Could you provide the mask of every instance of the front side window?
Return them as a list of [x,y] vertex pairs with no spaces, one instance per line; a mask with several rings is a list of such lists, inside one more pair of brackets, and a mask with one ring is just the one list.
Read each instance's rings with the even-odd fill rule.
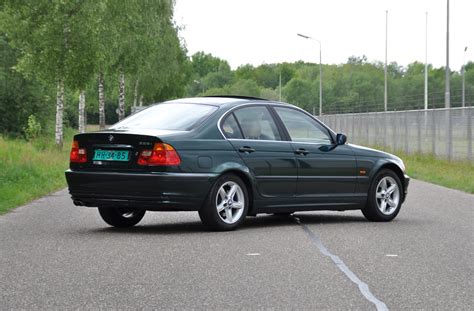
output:
[[239,109],[234,112],[234,114],[238,122],[243,133],[242,133],[245,139],[262,140],[281,140],[280,134],[276,125],[270,113],[266,107],[259,107],[253,106]]
[[289,134],[292,141],[299,142],[330,144],[332,143],[328,130],[316,121],[304,113],[294,109],[281,107],[274,107],[275,110],[284,124]]
[[188,131],[198,124],[213,112],[217,110],[217,106],[199,104],[177,103],[162,103],[139,112],[125,119],[111,127],[113,129],[145,129],[168,130]]

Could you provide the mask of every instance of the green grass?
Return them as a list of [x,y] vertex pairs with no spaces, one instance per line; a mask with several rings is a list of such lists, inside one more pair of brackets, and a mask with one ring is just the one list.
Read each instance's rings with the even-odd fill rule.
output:
[[73,134],[73,130],[66,129],[64,139],[64,145],[62,149],[58,149],[54,143],[54,137],[48,136],[40,137],[31,142],[27,142],[23,139],[5,137],[0,135],[0,215],[13,208],[52,192],[60,189],[66,186],[64,171],[68,168],[69,162],[69,152]]
[[465,192],[474,194],[474,164],[472,163],[459,161],[449,161],[436,158],[430,155],[420,154],[405,154],[402,152],[391,152],[402,158],[406,166],[408,175],[413,178],[454,189],[457,189]]

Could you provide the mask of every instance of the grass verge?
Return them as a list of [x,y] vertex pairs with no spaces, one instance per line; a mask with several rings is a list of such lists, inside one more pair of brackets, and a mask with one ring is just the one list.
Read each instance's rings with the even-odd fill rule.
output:
[[5,213],[11,209],[47,194],[60,189],[66,186],[64,172],[67,168],[69,164],[69,157],[70,145],[74,131],[66,128],[64,138],[64,145],[62,149],[58,149],[54,143],[54,137],[48,136],[40,137],[31,142],[27,142],[22,139],[5,137],[0,135],[0,214]]
[[406,166],[408,175],[412,178],[421,180],[454,189],[457,189],[469,193],[474,194],[474,164],[472,163],[460,161],[451,161],[434,158],[432,155],[420,154],[406,154],[402,152],[391,152],[402,158]]

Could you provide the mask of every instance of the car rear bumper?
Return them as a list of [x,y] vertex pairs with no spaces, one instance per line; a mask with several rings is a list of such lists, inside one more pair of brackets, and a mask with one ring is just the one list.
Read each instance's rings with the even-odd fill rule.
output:
[[99,206],[124,207],[133,207],[159,211],[195,211],[200,209],[214,181],[218,174],[178,173],[157,172],[149,173],[127,173],[111,172],[77,171],[67,170],[65,173],[70,193],[75,205],[95,207]]

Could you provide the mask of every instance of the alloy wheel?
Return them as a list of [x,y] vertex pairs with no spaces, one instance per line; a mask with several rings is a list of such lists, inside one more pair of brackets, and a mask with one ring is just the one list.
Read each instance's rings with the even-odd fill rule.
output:
[[215,202],[218,215],[222,221],[228,224],[233,224],[237,222],[242,216],[244,211],[245,203],[245,199],[243,191],[241,187],[237,183],[232,181],[229,181],[222,184],[217,193]]
[[379,211],[385,215],[389,215],[393,214],[396,210],[399,204],[400,198],[400,192],[399,187],[395,179],[390,176],[384,176],[379,182],[376,189],[376,200]]

